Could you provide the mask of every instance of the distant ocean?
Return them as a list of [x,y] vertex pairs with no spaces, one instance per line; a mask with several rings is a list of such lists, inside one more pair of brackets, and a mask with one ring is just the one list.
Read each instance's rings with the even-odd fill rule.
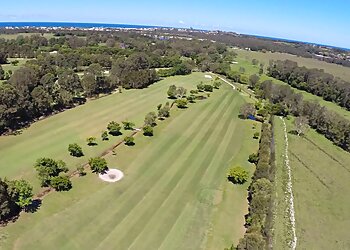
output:
[[[123,24],[117,24],[95,23],[86,23],[64,22],[0,22],[0,27],[25,27],[29,26],[30,27],[64,27],[87,28],[140,28],[162,28],[162,26],[137,25]],[[281,38],[277,38],[255,35],[250,35],[257,37],[266,39],[283,41],[290,42],[296,42],[309,44],[313,44],[323,46],[346,50],[346,51],[350,51],[350,49],[333,46],[307,42],[291,40]]]
[[161,26],[136,25],[122,24],[116,24],[94,23],[84,23],[62,22],[0,22],[0,27],[28,27],[26,26],[33,27],[65,27],[86,28],[157,28]]

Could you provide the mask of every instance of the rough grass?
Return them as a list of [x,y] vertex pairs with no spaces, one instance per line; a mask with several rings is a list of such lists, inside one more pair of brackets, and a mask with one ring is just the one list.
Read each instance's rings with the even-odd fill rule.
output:
[[345,80],[350,82],[350,68],[335,64],[324,62],[316,59],[299,57],[292,55],[284,53],[273,53],[267,52],[267,53],[251,51],[241,50],[234,50],[238,55],[240,57],[248,61],[250,61],[254,58],[265,64],[265,66],[268,66],[270,60],[285,60],[287,59],[298,62],[299,66],[304,66],[308,68],[314,68],[323,69],[327,72]]
[[[350,202],[348,198],[350,177],[350,154],[340,149],[322,136],[313,131],[309,131],[304,139],[291,134],[288,135],[289,139],[289,155],[293,178],[293,188],[295,205],[297,237],[298,237],[297,249],[350,249],[350,243],[348,233],[350,226]],[[275,119],[276,127],[275,131],[276,141],[277,181],[276,185],[277,189],[277,205],[275,229],[275,238],[274,240],[276,249],[286,249],[288,236],[287,220],[285,210],[286,209],[283,185],[285,185],[286,175],[285,167],[283,161],[284,144],[282,123],[279,119]],[[287,121],[288,130],[293,130],[292,121]]]
[[[256,52],[248,51],[244,51],[244,55],[248,55],[243,58],[243,52],[240,50],[235,50],[235,52],[239,51],[239,56],[235,59],[239,64],[232,64],[231,67],[234,70],[239,71],[240,66],[246,69],[245,73],[248,77],[253,74],[258,74],[260,66],[258,65],[252,65],[250,57],[255,58]],[[295,88],[291,87],[296,93],[301,93],[305,100],[318,102],[321,105],[341,115],[350,120],[350,112],[336,104],[332,102],[323,100],[323,98],[319,96],[314,95],[305,91],[299,90]],[[260,81],[269,80],[273,81],[275,83],[279,84],[288,85],[282,81],[275,79],[264,74],[260,77]],[[350,68],[342,67],[346,70],[350,71]],[[315,60],[314,58],[310,60]],[[265,69],[266,67],[268,65],[265,65]],[[265,53],[260,53],[263,54]]]
[[[39,35],[41,36],[42,34],[40,33],[19,33],[15,34],[0,34],[0,38],[9,39],[9,40],[14,39],[15,39],[19,36],[22,35],[20,36],[26,37],[26,36],[28,37],[34,35]],[[53,37],[54,37],[54,33],[42,33],[45,38],[49,39]]]
[[[136,145],[132,147],[122,146],[116,150],[116,156],[111,154],[106,157],[110,167],[121,169],[125,175],[122,181],[112,184],[103,182],[95,175],[89,174],[85,177],[73,178],[73,189],[68,193],[52,193],[46,198],[40,210],[34,214],[25,214],[15,223],[2,230],[4,246],[8,248],[25,249],[50,249],[58,246],[62,249],[220,249],[237,242],[244,232],[244,216],[247,212],[246,190],[248,183],[242,186],[234,186],[225,180],[227,169],[233,165],[240,165],[253,173],[254,167],[247,162],[247,156],[257,150],[257,141],[252,139],[254,132],[260,128],[252,129],[253,121],[245,121],[237,118],[239,107],[244,101],[243,97],[224,84],[220,90],[212,93],[210,98],[191,105],[187,110],[172,110],[171,117],[158,125],[155,129],[155,136],[150,138],[140,135],[136,135]],[[67,134],[77,140],[77,134],[81,134],[83,138],[100,130],[110,118],[102,118],[108,116],[120,118],[124,115],[140,124],[144,112],[154,109],[160,100],[164,102],[167,87],[171,84],[182,85],[186,87],[193,86],[204,79],[203,74],[195,74],[188,77],[175,77],[165,80],[146,90],[132,91],[98,100],[81,107],[79,111],[68,111],[66,119],[64,113],[55,120],[56,127],[49,121],[55,117],[37,123],[39,131],[53,130],[48,126],[54,126],[58,133]],[[57,158],[65,157],[66,152],[60,147],[55,148],[55,144],[68,144],[68,138],[52,138]],[[70,121],[75,129],[70,134],[71,126],[65,127],[71,115],[76,118]],[[130,103],[124,108],[117,108],[129,99]],[[95,109],[102,113],[96,118]],[[12,172],[25,171],[23,167]],[[60,131],[58,121],[64,125]],[[50,134],[44,134],[41,139],[47,138]],[[35,124],[25,134],[36,128]],[[124,95],[128,95],[127,99],[122,99]],[[115,102],[113,107],[109,102]],[[49,150],[47,146],[42,150]]]

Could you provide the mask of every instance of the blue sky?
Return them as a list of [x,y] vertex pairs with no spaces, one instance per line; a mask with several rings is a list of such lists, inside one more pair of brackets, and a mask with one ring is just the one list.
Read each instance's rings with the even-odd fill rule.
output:
[[178,0],[174,1],[158,0],[115,1],[109,0],[59,0],[55,1],[21,0],[1,2],[0,21],[6,22],[14,21],[44,21],[85,22],[142,24],[181,27],[191,27],[205,29],[216,29],[234,31],[242,33],[276,37],[326,44],[350,48],[350,1],[346,0],[235,0]]

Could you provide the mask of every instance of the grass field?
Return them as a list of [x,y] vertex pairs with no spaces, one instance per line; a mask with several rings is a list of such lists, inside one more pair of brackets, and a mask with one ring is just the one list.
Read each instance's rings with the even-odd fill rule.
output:
[[[20,35],[24,37],[29,36],[35,35],[39,35],[41,36],[42,34],[40,33],[18,33],[16,34],[0,34],[0,39],[2,38],[12,40],[10,39],[15,39]],[[45,38],[49,39],[55,36],[54,35],[53,33],[52,33],[42,33]]]
[[[18,69],[25,64],[25,62],[29,59],[19,58],[8,58],[8,62],[10,63],[7,64],[1,64],[2,67],[4,71],[8,71],[11,70],[13,72]],[[15,66],[11,64],[11,62],[15,60],[18,60],[18,64]]]
[[284,53],[275,53],[267,52],[267,53],[251,51],[241,50],[234,50],[238,55],[239,57],[244,59],[250,61],[254,58],[265,64],[265,66],[268,66],[270,60],[285,60],[290,59],[288,60],[296,61],[300,66],[304,66],[308,68],[313,68],[324,69],[325,71],[345,80],[350,82],[350,68],[335,64],[324,62],[316,59],[299,57],[292,55]]
[[[172,109],[170,118],[160,123],[156,128],[154,137],[148,139],[140,134],[135,137],[136,145],[132,147],[122,146],[116,150],[116,155],[106,155],[109,166],[121,169],[126,175],[121,182],[111,184],[102,182],[95,174],[73,178],[73,189],[67,193],[51,193],[45,198],[39,211],[33,214],[23,214],[17,222],[0,230],[0,244],[6,249],[51,249],[59,246],[60,249],[223,249],[244,235],[244,216],[247,212],[247,191],[248,183],[242,186],[234,186],[226,181],[226,172],[232,165],[241,165],[252,173],[255,167],[247,162],[247,156],[257,150],[258,142],[252,139],[253,133],[261,128],[251,129],[254,122],[237,119],[239,107],[244,103],[244,98],[230,87],[223,85],[220,90],[212,93],[210,98],[191,105],[187,110]],[[166,102],[166,90],[170,84],[182,85],[188,88],[193,87],[201,81],[206,81],[203,74],[196,73],[189,76],[168,78],[144,90],[132,90],[106,97],[35,123],[21,135],[14,137],[0,137],[0,157],[6,160],[5,168],[0,168],[2,176],[23,176],[35,181],[32,165],[36,158],[44,155],[68,161],[71,167],[106,148],[120,139],[114,137],[112,141],[88,150],[85,146],[86,158],[79,160],[71,159],[66,149],[69,142],[76,141],[82,144],[88,135],[99,135],[109,120],[114,119],[120,121],[127,118],[141,125],[145,113],[154,109],[157,104]]]
[[[295,207],[297,243],[297,249],[350,249],[350,241],[348,233],[350,229],[350,201],[348,197],[350,190],[350,168],[349,164],[350,160],[350,154],[335,146],[325,138],[314,131],[310,130],[304,139],[288,133],[289,145],[289,155],[293,178],[293,187]],[[286,204],[284,196],[285,192],[284,188],[286,180],[286,169],[284,163],[284,143],[282,123],[281,120],[276,118],[276,125],[275,134],[277,171],[276,175],[277,185],[277,207],[275,225],[275,249],[287,249],[287,243],[289,236],[288,223],[286,215]],[[287,121],[288,132],[293,129],[292,121]]]

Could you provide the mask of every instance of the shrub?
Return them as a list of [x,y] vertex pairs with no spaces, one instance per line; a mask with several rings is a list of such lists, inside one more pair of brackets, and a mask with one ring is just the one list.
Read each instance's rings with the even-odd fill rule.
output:
[[77,166],[77,169],[79,176],[85,176],[86,174],[85,170],[84,172],[84,167],[83,166],[79,166],[78,168]]
[[72,184],[68,176],[56,176],[51,178],[51,186],[57,191],[67,191],[71,189],[72,188]]
[[197,88],[199,92],[203,92],[204,90],[204,85],[202,81],[201,83],[197,85]]
[[183,98],[181,99],[180,99],[176,101],[177,107],[182,109],[187,108],[187,103],[188,103],[187,99]]
[[108,136],[108,132],[107,131],[103,131],[101,134],[101,139],[104,141],[109,140]]
[[205,85],[204,86],[204,91],[209,92],[213,92],[213,86],[208,84],[207,84]]
[[93,146],[97,145],[96,137],[91,137],[93,136],[89,137],[86,139],[88,147],[89,146]]
[[145,117],[144,123],[146,124],[144,125],[148,125],[153,127],[157,125],[156,120],[157,116],[155,112],[149,112]]
[[134,137],[130,136],[126,136],[124,139],[125,145],[130,146],[131,146],[135,145],[134,141]]
[[251,163],[257,164],[259,160],[259,156],[258,153],[252,153],[254,154],[250,154],[248,158],[248,161]]
[[222,83],[220,82],[222,81],[216,80],[215,79],[213,86],[215,89],[219,89]]
[[128,121],[124,121],[122,122],[125,130],[133,130],[133,127],[136,125],[132,122]]
[[170,105],[168,101],[164,106],[165,107],[160,108],[158,112],[158,117],[161,118],[165,118],[170,116]]
[[259,139],[260,132],[259,134],[259,132],[255,132],[253,136],[254,139]]
[[249,177],[249,173],[244,169],[242,167],[238,166],[238,167],[231,168],[228,173],[227,177],[229,181],[235,184],[243,184],[247,181]]
[[195,103],[195,101],[196,97],[193,95],[191,95],[187,97],[187,100],[191,103]]
[[147,125],[143,127],[143,135],[148,136],[153,136],[153,128],[154,127]]
[[74,144],[69,144],[68,149],[69,152],[71,156],[80,157],[84,155],[82,149],[77,143],[72,143]]
[[100,157],[96,157],[94,158],[90,158],[89,161],[90,169],[91,167],[92,172],[97,173],[103,173],[108,170],[107,163],[105,159]]
[[121,131],[121,127],[120,124],[114,121],[113,121],[109,122],[109,123],[107,127],[108,132],[109,130],[109,134],[114,135],[112,136],[117,136],[121,134],[120,129]]

